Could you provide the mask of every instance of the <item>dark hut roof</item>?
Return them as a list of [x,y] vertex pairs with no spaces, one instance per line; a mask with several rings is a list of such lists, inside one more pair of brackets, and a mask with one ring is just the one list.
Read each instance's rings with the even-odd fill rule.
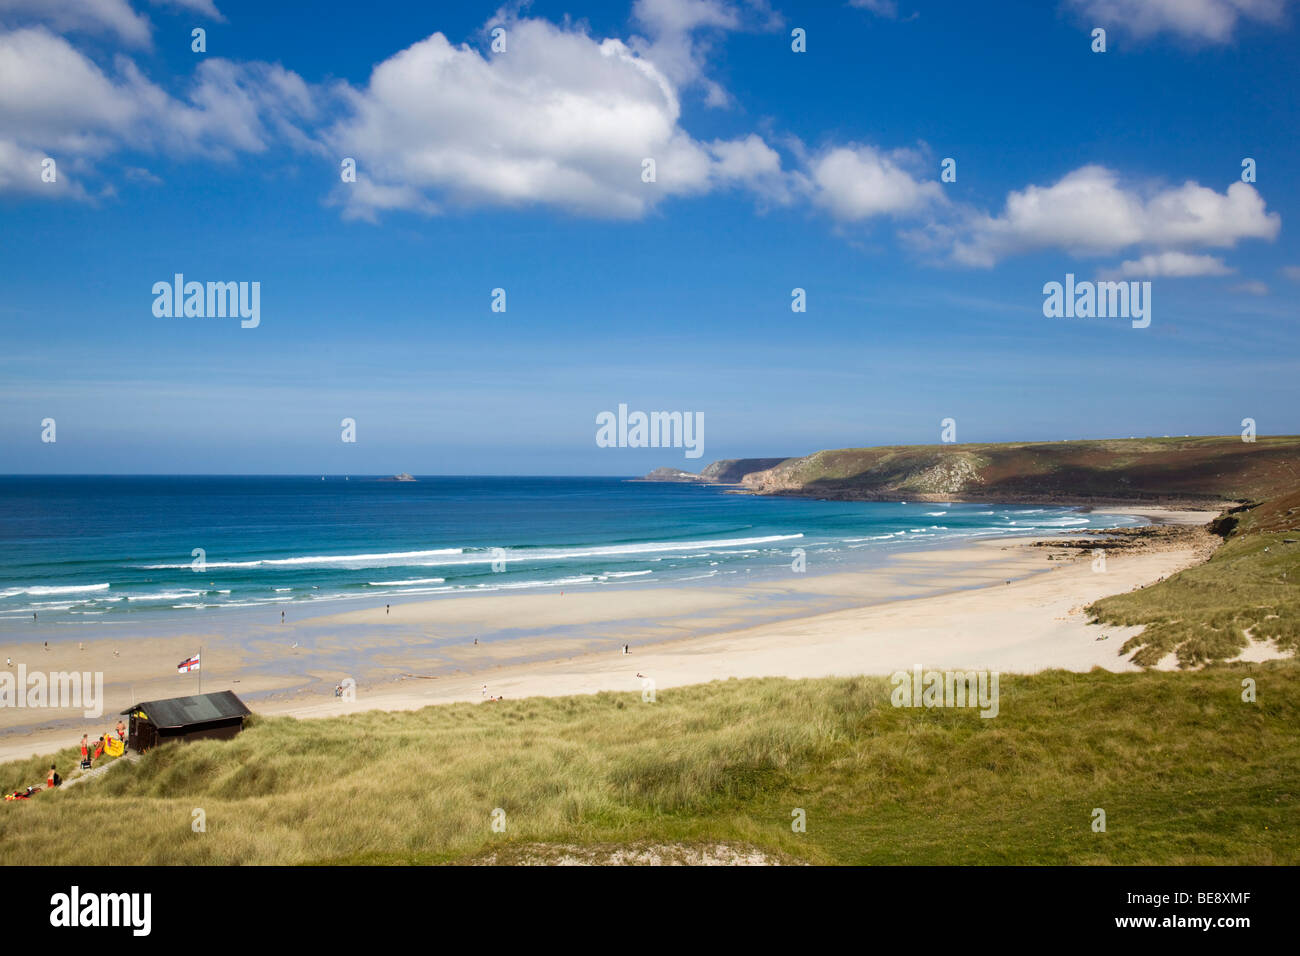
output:
[[237,717],[248,716],[251,712],[232,691],[221,692],[153,701],[141,702],[123,711],[123,715],[142,710],[150,722],[159,728],[172,728]]

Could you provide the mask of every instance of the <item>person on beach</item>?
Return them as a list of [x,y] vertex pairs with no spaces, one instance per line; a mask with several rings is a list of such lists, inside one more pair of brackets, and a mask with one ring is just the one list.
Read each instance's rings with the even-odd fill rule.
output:
[[387,604],[386,605],[386,615],[390,613],[391,605]]
[[88,735],[83,735],[80,744],[80,748],[82,763],[83,767],[89,764],[89,752]]
[[47,785],[50,789],[61,786],[62,780],[56,769],[56,765],[52,764],[47,779]]
[[125,736],[126,728],[123,722],[119,720],[116,726],[116,730],[119,740],[125,742]]
[[285,613],[282,609],[281,618],[282,616],[282,624],[285,623]]

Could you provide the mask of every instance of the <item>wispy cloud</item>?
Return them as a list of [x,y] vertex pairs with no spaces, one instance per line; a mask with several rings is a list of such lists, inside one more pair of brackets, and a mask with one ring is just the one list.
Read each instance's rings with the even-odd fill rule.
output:
[[[184,97],[175,96],[148,79],[131,58],[119,55],[111,68],[102,67],[64,38],[39,25],[0,33],[0,188],[35,192],[41,183],[39,158],[52,156],[64,170],[89,172],[94,162],[115,153],[141,151],[229,160],[241,152],[260,153],[276,140],[287,140],[301,148],[311,148],[313,142],[297,125],[313,116],[316,108],[311,92],[299,76],[276,65],[211,58],[200,61]],[[43,195],[79,197],[88,193],[73,181],[62,189],[42,190]]]
[[1122,30],[1140,38],[1166,33],[1194,41],[1221,44],[1231,41],[1239,24],[1245,22],[1276,24],[1283,20],[1288,0],[1067,0],[1067,6],[1089,20],[1089,24]]
[[1148,254],[1137,259],[1124,261],[1118,268],[1102,272],[1104,278],[1137,278],[1223,276],[1235,272],[1217,256],[1169,251],[1168,252]]
[[146,47],[151,43],[151,24],[147,18],[133,10],[126,0],[63,0],[56,2],[49,0],[0,0],[0,25],[11,27],[44,24],[59,32],[102,34],[115,38],[127,46]]

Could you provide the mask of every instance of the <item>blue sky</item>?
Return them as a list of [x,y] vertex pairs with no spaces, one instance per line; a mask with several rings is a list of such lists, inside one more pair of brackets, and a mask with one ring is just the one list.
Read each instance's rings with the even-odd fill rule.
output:
[[[1300,252],[1289,227],[1300,216],[1296,4],[1275,0],[1143,4],[1121,0],[983,4],[863,0],[857,5],[667,0],[579,5],[245,3],[234,0],[106,0],[95,7],[0,0],[0,472],[637,474],[661,464],[693,468],[714,458],[804,454],[826,447],[938,442],[941,418],[954,417],[961,442],[1234,433],[1252,416],[1262,434],[1298,434]],[[1043,286],[1066,275],[1152,282],[1152,323],[1043,317]],[[702,462],[673,449],[597,448],[595,416],[622,403],[634,409],[702,412],[706,424]],[[260,281],[262,322],[154,316],[152,285],[179,272],[196,281]],[[357,183],[340,182],[341,158],[357,160]],[[657,182],[641,182],[641,158],[656,158]],[[790,311],[792,288],[807,290],[807,313]],[[357,420],[357,442],[340,441],[342,418]],[[1243,157],[1256,160],[1257,182],[1240,182]],[[938,181],[945,157],[957,160],[956,182]],[[206,29],[207,52],[191,52],[192,28]],[[1106,28],[1107,52],[1091,51],[1093,27]],[[491,311],[492,289],[506,289],[507,312]],[[43,158],[56,160],[57,182],[41,182]],[[57,421],[57,442],[40,441],[44,418]],[[793,29],[806,30],[807,53],[791,51]],[[505,29],[506,51],[491,51],[493,26]]]

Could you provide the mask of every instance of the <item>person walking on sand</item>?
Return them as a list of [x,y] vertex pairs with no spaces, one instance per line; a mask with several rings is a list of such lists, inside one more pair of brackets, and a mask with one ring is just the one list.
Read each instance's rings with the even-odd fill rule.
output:
[[285,611],[282,610],[281,616],[282,618],[282,624],[285,623]]
[[390,613],[391,605],[387,604],[386,605],[386,615]]
[[481,691],[481,696],[485,698],[488,696],[487,691],[487,686],[488,685],[484,684]]

